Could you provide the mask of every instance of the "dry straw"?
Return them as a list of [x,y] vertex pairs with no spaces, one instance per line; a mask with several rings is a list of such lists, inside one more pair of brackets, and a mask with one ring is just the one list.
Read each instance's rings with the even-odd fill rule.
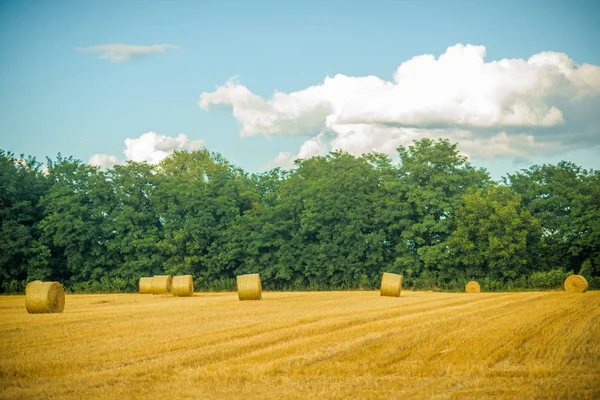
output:
[[383,296],[399,297],[401,292],[403,275],[401,275],[390,273],[383,273],[381,282],[380,291],[380,295]]
[[43,282],[40,280],[36,280],[29,282],[26,286],[26,290],[25,288],[26,293],[27,293],[30,287],[31,286],[37,283],[38,282]]
[[478,282],[474,281],[471,281],[466,285],[465,290],[466,293],[477,293],[481,292],[481,288]]
[[172,284],[172,294],[175,296],[192,296],[194,291],[193,279],[191,275],[185,275],[181,276],[177,276],[173,277]]
[[65,300],[64,290],[61,284],[57,282],[44,282],[37,280],[29,283],[26,287],[26,308],[27,312],[32,314],[37,313],[59,313],[64,310]]
[[154,276],[152,279],[152,294],[168,294],[171,292],[172,282],[172,275],[165,275],[163,276]]
[[262,287],[260,278],[260,274],[249,274],[237,276],[237,289],[239,297],[239,300],[258,300],[262,299]]
[[578,275],[571,275],[565,280],[564,284],[564,288],[567,292],[576,293],[581,293],[585,292],[588,288],[588,284],[586,279],[582,276]]
[[139,293],[142,294],[152,294],[152,284],[153,278],[151,277],[141,277],[139,281]]

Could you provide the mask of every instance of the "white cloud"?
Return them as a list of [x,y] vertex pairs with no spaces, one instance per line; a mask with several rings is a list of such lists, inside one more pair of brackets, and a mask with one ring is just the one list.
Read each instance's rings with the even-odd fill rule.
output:
[[105,154],[94,154],[89,158],[88,164],[97,166],[103,169],[107,169],[111,168],[116,165],[119,164],[118,160],[116,156],[112,156]]
[[106,59],[112,62],[118,63],[127,61],[135,57],[137,57],[154,54],[163,53],[170,49],[176,50],[179,47],[169,44],[162,44],[142,46],[119,44],[104,44],[93,46],[76,48],[76,50],[87,53],[96,54],[101,59]]
[[151,164],[157,164],[167,157],[175,150],[185,150],[190,151],[202,149],[204,141],[200,140],[190,141],[186,135],[181,133],[175,138],[163,135],[159,135],[154,132],[147,132],[136,138],[127,138],[125,141],[125,153],[127,160],[139,162],[147,162]]
[[284,169],[292,169],[294,166],[294,160],[298,157],[296,157],[290,152],[280,152],[274,159],[269,161],[262,167],[266,170],[270,170],[276,167],[280,167]]
[[[141,135],[136,138],[129,138],[125,139],[125,148],[124,152],[126,159],[125,161],[146,162],[153,164],[157,164],[170,155],[176,150],[191,151],[203,149],[204,144],[204,140],[189,140],[186,134],[181,133],[176,137],[163,136],[151,131]],[[104,154],[93,154],[87,164],[100,166],[102,168],[110,168],[120,163],[116,156],[112,156]]]
[[277,167],[281,167],[285,169],[289,169],[293,168],[295,159],[305,159],[313,157],[326,155],[329,150],[329,146],[324,141],[324,134],[320,134],[315,137],[308,140],[301,146],[297,155],[294,155],[289,152],[280,152],[274,159],[270,161],[263,167],[268,170]]
[[559,143],[553,142],[540,142],[536,141],[535,136],[522,133],[510,135],[505,132],[501,132],[487,139],[478,138],[465,138],[460,140],[460,147],[463,153],[469,157],[476,156],[479,158],[492,159],[496,157],[512,157],[520,159],[524,159],[528,156],[540,153],[547,154],[552,154],[560,151],[562,147]]
[[[565,146],[585,147],[599,144],[597,132],[600,122],[596,107],[600,102],[600,67],[588,64],[576,65],[565,53],[543,52],[526,59],[503,59],[499,61],[486,61],[486,47],[459,44],[448,48],[438,59],[431,55],[417,56],[399,65],[390,81],[373,76],[351,77],[339,74],[333,77],[326,77],[323,83],[292,93],[275,92],[271,99],[263,99],[232,79],[212,92],[201,93],[199,106],[207,110],[216,105],[231,106],[234,116],[241,124],[241,136],[307,135],[314,137],[305,143],[308,148],[316,135],[326,132],[331,149],[342,149],[354,154],[377,150],[392,155],[399,144],[407,144],[421,137],[444,137],[459,141],[463,150],[478,157],[523,156],[537,151],[552,152],[565,142]],[[296,155],[278,156],[277,162],[282,165],[296,158],[304,158],[300,152]]]

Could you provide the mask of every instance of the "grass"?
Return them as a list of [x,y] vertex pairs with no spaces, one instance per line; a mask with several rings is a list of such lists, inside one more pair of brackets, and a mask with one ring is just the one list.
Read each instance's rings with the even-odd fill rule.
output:
[[129,294],[107,295],[67,295],[63,314],[30,315],[25,312],[23,296],[0,296],[0,398],[194,398],[295,399],[318,398],[344,399],[435,398],[600,398],[600,291],[575,294],[560,292],[495,293],[467,294],[403,291],[400,298],[380,297],[378,292],[326,292],[264,293],[262,301],[240,302],[235,293],[196,294],[190,298]]

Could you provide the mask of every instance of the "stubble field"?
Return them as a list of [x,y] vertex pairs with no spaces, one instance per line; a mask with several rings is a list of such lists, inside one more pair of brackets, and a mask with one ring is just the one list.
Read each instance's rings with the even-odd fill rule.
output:
[[25,312],[24,296],[0,296],[0,398],[187,398],[296,399],[319,398],[345,399],[440,398],[600,398],[600,291],[577,294],[554,292],[459,294],[403,291],[400,298],[380,297],[378,292],[265,292],[262,301],[239,302],[235,293],[196,294],[191,298],[131,294],[97,295],[67,295],[63,314],[30,315]]

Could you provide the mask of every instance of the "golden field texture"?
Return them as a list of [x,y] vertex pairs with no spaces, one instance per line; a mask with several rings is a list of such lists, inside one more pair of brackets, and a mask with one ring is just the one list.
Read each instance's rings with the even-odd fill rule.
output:
[[71,398],[310,399],[356,399],[539,398],[600,399],[600,291],[575,294],[564,292],[494,293],[469,294],[402,291],[401,297],[382,297],[376,291],[352,292],[265,292],[262,301],[239,302],[237,293],[196,294],[189,298],[132,294],[110,295],[67,295],[63,314],[27,314],[24,296],[0,296],[0,398]]

